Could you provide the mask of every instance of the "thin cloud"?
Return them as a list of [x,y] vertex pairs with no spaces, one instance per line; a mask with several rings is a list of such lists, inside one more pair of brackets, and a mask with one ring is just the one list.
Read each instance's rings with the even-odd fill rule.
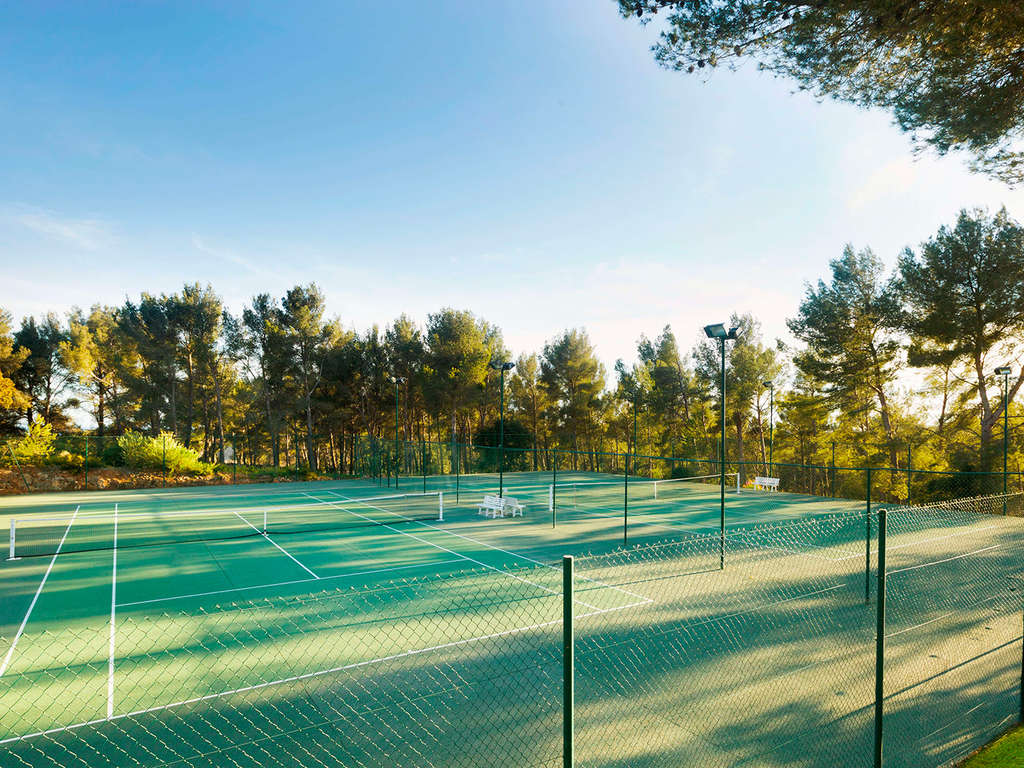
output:
[[200,236],[193,234],[191,238],[193,247],[201,253],[243,268],[253,274],[268,276],[271,272],[232,250],[213,246],[204,241]]
[[10,211],[8,217],[16,224],[46,239],[83,250],[95,252],[110,246],[113,240],[112,226],[107,222],[97,219],[64,217],[54,212],[43,209],[20,206]]

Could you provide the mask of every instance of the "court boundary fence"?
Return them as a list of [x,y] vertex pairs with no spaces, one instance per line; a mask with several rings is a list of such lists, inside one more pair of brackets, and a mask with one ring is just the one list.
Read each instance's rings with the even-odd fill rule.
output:
[[[200,766],[243,764],[316,766],[385,764],[570,766],[594,763],[628,765],[729,764],[767,749],[825,764],[856,766],[939,766],[965,755],[1013,722],[1024,720],[1024,631],[1020,551],[1024,494],[1014,493],[919,505],[879,504],[875,508],[729,529],[726,558],[720,565],[718,534],[698,534],[508,571],[472,571],[302,596],[267,598],[152,619],[122,619],[122,642],[137,640],[146,660],[168,665],[160,681],[185,684],[165,673],[178,662],[166,649],[178,642],[272,656],[270,668],[289,675],[202,696],[172,689],[177,702],[77,724],[37,722],[36,731],[0,737],[17,765],[79,766],[141,764]],[[0,677],[0,697],[23,695],[20,717],[68,681],[40,659],[40,671]],[[285,650],[296,638],[307,640],[333,668],[310,671]],[[142,685],[149,675],[132,676],[134,662],[124,662],[119,674]],[[694,737],[687,729],[708,728],[715,739]],[[353,649],[375,654],[372,663],[352,656]],[[216,682],[216,666],[204,673]]]

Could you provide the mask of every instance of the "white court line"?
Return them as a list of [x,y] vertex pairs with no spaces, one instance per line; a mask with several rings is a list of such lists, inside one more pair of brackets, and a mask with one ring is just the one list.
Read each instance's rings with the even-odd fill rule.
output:
[[948,612],[939,616],[919,624],[889,633],[885,634],[886,639],[891,638],[942,620],[954,615],[955,612]]
[[944,563],[1000,548],[1002,547],[998,544],[983,548],[938,560],[928,562],[902,568],[887,571],[888,575],[909,571]]
[[[507,550],[463,534],[444,528],[440,528],[424,521],[412,520],[418,524],[425,527],[440,531],[449,535],[466,540],[476,545],[504,553],[512,557],[530,562],[559,572],[560,568],[522,554]],[[577,573],[575,578],[593,583],[606,588],[615,590],[636,598],[653,602],[653,600],[642,595],[583,576]],[[347,501],[359,502],[359,499],[349,499],[334,491],[328,491],[334,495]]]
[[115,623],[116,609],[117,563],[118,519],[118,503],[114,505],[114,520],[113,543],[111,600],[108,671],[107,700],[107,719],[113,716],[114,696],[114,676],[116,633]]
[[254,525],[236,511],[231,510],[237,517],[258,533],[267,541],[292,560],[315,579],[320,579],[318,575],[273,540],[265,531],[261,531],[258,527]]
[[338,579],[393,572],[417,568],[426,568],[432,566],[462,562],[462,558],[429,562],[431,561],[399,566],[394,566],[378,569],[337,574],[316,579],[308,578],[218,590],[181,595],[170,596],[118,604],[120,608],[130,607],[177,600],[217,595],[249,590],[264,589],[307,583],[319,580],[326,581]]
[[36,604],[58,557],[68,534],[78,514],[80,506],[78,506],[68,523],[67,527],[46,570],[8,651],[0,667],[0,678],[5,673],[9,665],[16,647],[23,633]]
[[[927,539],[912,541],[896,545],[887,545],[886,550],[888,552],[938,541],[943,541],[967,535],[974,535],[982,531],[1000,527],[1000,526],[991,525],[978,528],[973,528],[966,531],[934,537]],[[864,557],[862,552],[854,555],[849,555],[839,559],[844,560]],[[877,554],[878,550],[877,547],[870,550],[872,554]]]
[[[8,738],[0,740],[0,745],[57,733],[65,732],[102,723],[151,713],[267,688],[274,686],[311,679],[325,675],[452,648],[476,642],[504,637],[557,625],[562,623],[562,618],[548,621],[445,643],[425,648],[416,649],[368,660],[243,687],[121,714],[106,718],[101,718]],[[595,609],[591,612],[577,615],[576,619],[587,618],[598,615],[633,608],[647,603],[637,603],[602,609]]]
[[[348,509],[341,503],[321,500],[307,493],[316,501],[333,506],[359,518],[379,524],[384,528],[408,537],[427,545],[441,550],[487,569],[507,576],[540,589],[551,594],[560,594],[560,592],[501,569],[424,539],[411,533],[406,532]],[[368,503],[373,498],[364,500],[352,499],[344,499],[350,503],[360,504],[383,511],[389,511]],[[597,607],[580,600],[576,601],[589,608],[596,609]],[[424,523],[426,527],[444,531],[444,529],[439,529]],[[343,499],[340,494],[334,494]]]

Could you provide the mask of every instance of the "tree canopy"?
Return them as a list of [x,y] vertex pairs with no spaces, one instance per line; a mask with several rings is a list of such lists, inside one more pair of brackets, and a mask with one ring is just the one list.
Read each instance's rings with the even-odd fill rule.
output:
[[645,22],[664,17],[664,27],[653,50],[658,63],[673,70],[704,73],[717,66],[734,66],[747,59],[819,96],[887,110],[918,147],[930,147],[941,154],[960,149],[971,155],[975,168],[1014,185],[1024,179],[1024,52],[1024,5],[1014,0],[978,0],[969,3],[944,0],[717,0],[617,0],[622,14]]

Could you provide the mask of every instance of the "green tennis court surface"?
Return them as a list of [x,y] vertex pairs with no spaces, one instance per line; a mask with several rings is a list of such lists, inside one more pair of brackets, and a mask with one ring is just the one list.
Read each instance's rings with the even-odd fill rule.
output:
[[[516,697],[533,696],[541,712],[530,718],[536,731],[516,733],[537,755],[551,750],[558,733],[555,682],[561,604],[560,556],[585,554],[575,606],[581,620],[640,647],[654,639],[649,630],[667,618],[701,624],[700,614],[761,615],[754,634],[768,642],[767,626],[805,620],[792,601],[816,608],[825,595],[863,595],[866,533],[862,502],[728,488],[729,551],[736,563],[725,579],[719,569],[719,487],[714,477],[685,482],[629,480],[581,472],[559,474],[553,488],[549,472],[506,475],[504,493],[526,505],[524,517],[488,520],[476,513],[483,496],[496,490],[497,478],[486,474],[452,477],[403,478],[398,489],[359,480],[329,482],[37,496],[0,501],[0,526],[13,533],[12,560],[2,563],[5,600],[0,611],[0,744],[25,765],[42,764],[73,739],[75,757],[56,761],[68,765],[188,764],[292,764],[251,745],[240,752],[230,733],[263,733],[270,744],[314,738],[328,722],[348,725],[350,764],[375,764],[374,754],[430,754],[420,765],[459,764],[440,747],[447,729],[480,715],[464,681],[475,676],[511,688],[493,717],[523,718]],[[923,524],[895,546],[916,554],[903,566],[916,575],[917,563],[987,558],[986,577],[1009,551],[1007,536],[1019,543],[1018,521],[970,519]],[[716,671],[720,679],[742,680],[757,657],[733,652]],[[845,626],[866,630],[873,616],[857,597],[842,604]],[[814,536],[802,533],[762,536],[758,524],[812,520]],[[614,658],[589,707],[617,697]],[[685,685],[702,660],[678,661],[668,679]],[[628,541],[653,562],[618,560],[628,518]],[[793,663],[816,651],[813,631],[800,643],[790,638]],[[682,550],[662,550],[656,542],[691,534]],[[847,698],[852,713],[864,708],[867,689]],[[645,692],[654,710],[664,705],[665,690]],[[455,700],[439,712],[437,694],[454,689]],[[333,764],[308,743],[309,764]],[[812,684],[804,680],[786,694],[797,701]],[[983,580],[969,583],[968,596],[991,589]],[[779,704],[780,694],[764,689],[761,704]],[[128,723],[122,753],[110,746]],[[915,595],[932,593],[925,579],[914,584]],[[779,603],[765,595],[774,588],[788,595]],[[623,764],[638,764],[635,754],[623,756]],[[498,642],[502,655],[486,653]]]

